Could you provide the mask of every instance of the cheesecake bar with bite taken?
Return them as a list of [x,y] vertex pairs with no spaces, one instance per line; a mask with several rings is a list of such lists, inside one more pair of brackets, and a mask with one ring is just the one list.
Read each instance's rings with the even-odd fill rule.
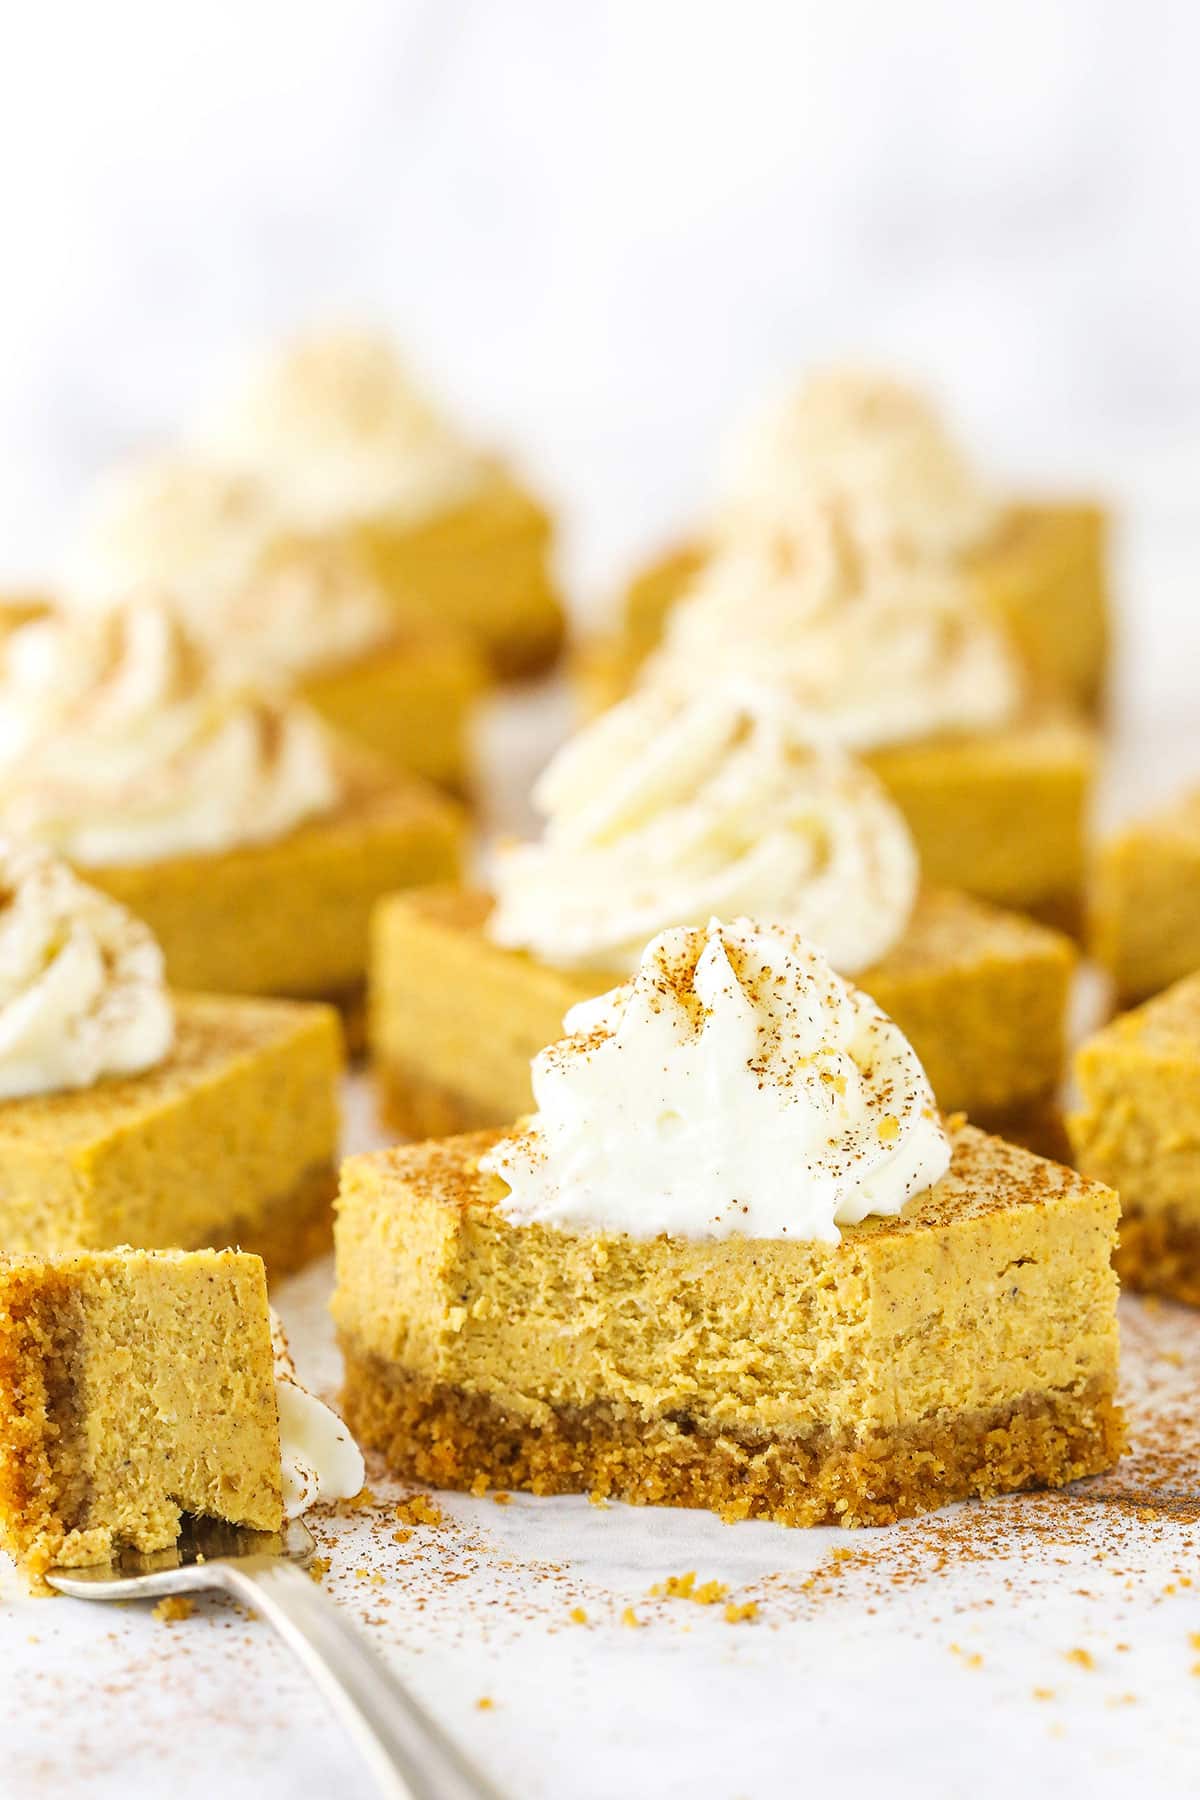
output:
[[338,1130],[337,1083],[343,1061],[338,1017],[328,1006],[167,992],[161,951],[145,925],[39,848],[0,839],[0,1251],[53,1257],[76,1248],[241,1246],[261,1252],[276,1271],[293,1268],[329,1244]]
[[312,539],[329,533],[347,539],[365,555],[401,619],[452,627],[472,643],[501,677],[538,674],[554,662],[563,644],[564,614],[551,569],[552,529],[548,513],[504,463],[474,447],[418,390],[386,336],[343,330],[310,333],[263,359],[240,386],[216,406],[197,434],[211,458],[266,483],[298,530]]
[[924,1063],[940,1105],[1036,1146],[1058,1149],[1061,1139],[1053,1097],[1062,1072],[1065,1015],[1074,959],[1070,944],[1054,930],[948,890],[921,884],[911,835],[875,776],[817,737],[807,716],[778,689],[733,681],[685,699],[646,689],[583,730],[553,759],[534,792],[547,820],[540,841],[503,848],[494,861],[494,895],[441,888],[395,895],[380,905],[373,923],[370,1030],[376,1068],[390,1121],[402,1133],[417,1137],[503,1124],[529,1109],[529,1060],[557,1035],[566,1010],[632,975],[647,940],[672,923],[703,924],[710,914],[737,911],[794,928],[822,945],[838,972],[853,976],[901,1026]]
[[62,616],[27,626],[0,645],[0,825],[57,851],[151,926],[163,949],[172,986],[230,994],[270,994],[358,1005],[365,976],[369,914],[376,898],[397,888],[456,876],[465,820],[452,800],[331,735],[315,715],[296,701],[227,682],[225,672],[167,603],[148,596],[95,616]]
[[712,1508],[730,1518],[761,1516],[786,1524],[880,1524],[963,1497],[1065,1482],[1110,1466],[1123,1444],[1116,1390],[1115,1194],[958,1121],[943,1126],[921,1065],[898,1027],[792,932],[742,921],[665,932],[647,947],[634,981],[573,1013],[565,1036],[534,1064],[535,1115],[508,1135],[481,1134],[354,1157],[344,1165],[338,1206],[335,1314],[346,1362],[346,1419],[397,1473],[453,1487],[502,1486]]
[[1102,710],[1108,684],[1110,635],[1105,511],[1091,500],[1020,497],[998,493],[983,479],[926,396],[892,378],[861,369],[818,370],[745,422],[724,456],[714,518],[708,530],[660,557],[637,575],[623,597],[616,628],[587,649],[582,668],[594,704],[609,704],[628,688],[663,636],[673,607],[685,596],[706,565],[747,528],[789,529],[796,514],[822,495],[848,502],[871,536],[895,538],[926,560],[951,564],[965,577],[977,606],[1000,623],[1037,687],[1046,687],[1088,715]]
[[363,1461],[345,1426],[297,1382],[284,1337],[269,1312],[263,1263],[253,1255],[232,1251],[116,1251],[75,1253],[51,1260],[0,1256],[0,1542],[36,1585],[50,1570],[105,1563],[125,1549],[151,1554],[175,1544],[184,1513],[213,1519],[271,1534],[312,1504],[354,1495],[362,1487]]
[[1074,1067],[1081,1105],[1067,1120],[1076,1164],[1086,1174],[1118,1189],[1121,1203],[1120,1239],[1116,1262],[1123,1284],[1200,1306],[1200,975],[1198,971],[1101,1029],[1079,1049]]

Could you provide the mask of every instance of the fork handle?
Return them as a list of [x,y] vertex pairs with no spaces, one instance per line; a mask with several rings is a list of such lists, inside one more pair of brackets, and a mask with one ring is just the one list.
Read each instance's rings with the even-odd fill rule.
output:
[[304,1572],[283,1558],[253,1555],[207,1565],[210,1578],[220,1572],[220,1585],[256,1611],[272,1625],[304,1665],[368,1761],[381,1793],[391,1800],[502,1800],[498,1790],[474,1766],[402,1685],[371,1646]]

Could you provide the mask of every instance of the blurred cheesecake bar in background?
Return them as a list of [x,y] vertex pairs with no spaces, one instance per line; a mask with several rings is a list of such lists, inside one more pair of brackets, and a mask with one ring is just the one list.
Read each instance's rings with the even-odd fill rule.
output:
[[1068,1121],[1076,1166],[1085,1174],[1118,1189],[1121,1205],[1120,1240],[1115,1264],[1124,1285],[1200,1306],[1200,976],[1197,972],[1136,1009],[1114,1020],[1080,1047],[1074,1064],[1081,1105]]
[[372,927],[369,1036],[384,1103],[392,1126],[414,1138],[504,1123],[528,1110],[530,1058],[557,1035],[565,1012],[631,975],[648,940],[669,924],[703,924],[712,913],[736,911],[804,931],[889,1012],[914,1044],[941,1104],[1042,1148],[1062,1145],[1051,1100],[1062,1074],[1066,1010],[1075,956],[1059,932],[921,880],[911,834],[875,776],[837,748],[811,739],[808,718],[784,693],[761,684],[729,682],[685,699],[645,689],[585,728],[549,765],[534,794],[547,819],[540,842],[502,847],[494,861],[495,894],[445,888],[394,895],[379,905]]
[[1113,978],[1119,1000],[1129,1004],[1146,998],[1200,968],[1200,788],[1190,791],[1170,805],[1128,825],[1100,847],[1096,857],[1090,896],[1090,948]]
[[337,739],[305,705],[229,682],[223,669],[166,604],[147,598],[95,616],[58,615],[22,628],[0,644],[0,826],[54,849],[149,925],[162,946],[172,986],[214,992],[319,998],[356,1008],[365,978],[369,915],[375,900],[399,887],[457,877],[465,822],[457,804],[434,789]]
[[39,848],[0,838],[0,957],[6,980],[0,999],[0,1246],[5,1251],[52,1257],[77,1248],[242,1246],[264,1255],[273,1271],[290,1270],[328,1246],[338,1135],[337,1083],[343,1063],[337,1013],[322,1005],[168,992],[161,950],[144,924]]
[[50,1570],[108,1563],[127,1549],[147,1556],[175,1545],[185,1513],[272,1535],[314,1503],[352,1496],[362,1487],[363,1461],[344,1424],[298,1383],[281,1330],[269,1309],[262,1260],[233,1250],[182,1252],[123,1249],[44,1259],[0,1257],[0,1540],[37,1588]]
[[811,717],[814,730],[866,760],[909,821],[926,878],[1076,930],[1081,919],[1087,813],[1096,760],[1096,734],[1078,713],[1037,687],[1000,624],[976,604],[965,576],[950,561],[927,561],[864,527],[854,508],[838,499],[796,509],[787,530],[751,525],[709,561],[670,615],[661,644],[639,667],[637,688],[693,695],[715,681],[737,676],[782,686]]
[[337,1287],[332,1305],[346,1361],[345,1413],[353,1431],[401,1476],[477,1491],[481,1484],[712,1509],[728,1518],[765,1517],[786,1525],[880,1524],[966,1496],[1063,1483],[1110,1466],[1120,1452],[1115,1276],[1110,1265],[1118,1202],[1110,1190],[957,1121],[942,1125],[926,1075],[900,1028],[791,932],[741,919],[655,937],[630,983],[578,1007],[532,1069],[537,1112],[516,1128],[352,1157],[343,1167],[336,1228]]
[[1109,676],[1110,628],[1105,514],[1092,500],[1034,500],[998,492],[983,480],[934,408],[921,394],[886,376],[846,369],[818,371],[749,422],[729,446],[719,482],[714,518],[694,540],[667,553],[635,577],[622,602],[614,631],[596,639],[581,661],[585,687],[594,708],[620,697],[662,637],[669,615],[711,558],[748,528],[788,532],[797,514],[824,497],[847,503],[865,537],[896,542],[922,561],[950,563],[959,570],[980,608],[1002,625],[1036,684],[1092,715],[1102,708]]
[[146,594],[164,594],[232,679],[279,691],[294,691],[338,730],[388,761],[461,792],[469,786],[469,731],[472,711],[485,686],[485,668],[479,653],[463,634],[401,613],[364,553],[344,534],[305,535],[294,527],[264,481],[182,453],[147,458],[113,470],[95,484],[63,572],[60,603],[73,612],[102,614]]
[[556,660],[563,643],[564,614],[552,571],[552,528],[549,515],[504,462],[474,446],[416,388],[388,339],[368,332],[312,333],[267,356],[203,423],[197,437],[212,459],[267,483],[297,531],[306,536],[345,535],[363,552],[403,619],[457,629],[473,643],[500,676],[536,675]]

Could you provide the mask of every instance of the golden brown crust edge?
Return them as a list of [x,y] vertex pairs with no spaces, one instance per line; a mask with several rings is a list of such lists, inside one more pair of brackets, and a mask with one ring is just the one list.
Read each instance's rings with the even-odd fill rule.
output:
[[514,1488],[544,1495],[582,1492],[632,1503],[704,1508],[730,1520],[757,1516],[788,1526],[886,1524],[966,1498],[1036,1487],[1056,1487],[1113,1466],[1125,1445],[1124,1421],[1110,1381],[1095,1377],[1082,1391],[1028,1395],[1006,1407],[920,1422],[899,1432],[843,1444],[815,1437],[796,1442],[739,1443],[727,1436],[708,1437],[681,1421],[645,1422],[598,1408],[553,1417],[537,1428],[508,1417],[486,1398],[409,1375],[343,1343],[346,1366],[344,1418],[362,1445],[381,1452],[391,1471],[449,1489]]
[[54,1348],[44,1322],[45,1306],[57,1283],[52,1271],[40,1270],[36,1275],[12,1268],[6,1272],[0,1304],[0,1404],[4,1417],[0,1456],[0,1543],[23,1567],[34,1589],[41,1588],[44,1571],[51,1566],[66,1533],[57,1514],[58,1488],[49,1447],[52,1401],[47,1379]]

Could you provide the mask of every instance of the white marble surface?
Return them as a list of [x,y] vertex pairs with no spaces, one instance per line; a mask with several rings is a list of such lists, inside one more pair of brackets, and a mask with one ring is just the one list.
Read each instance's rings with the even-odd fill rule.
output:
[[[791,1532],[759,1523],[727,1526],[706,1515],[555,1500],[438,1497],[444,1523],[402,1527],[391,1508],[405,1490],[372,1472],[375,1507],[349,1520],[314,1520],[332,1596],[367,1630],[401,1675],[516,1800],[609,1800],[618,1793],[670,1800],[773,1800],[835,1776],[845,1800],[885,1794],[995,1800],[1072,1788],[1101,1800],[1123,1800],[1136,1787],[1168,1800],[1193,1794],[1200,1747],[1200,1472],[1195,1454],[1165,1455],[1168,1419],[1192,1420],[1200,1368],[1200,1330],[1191,1314],[1124,1303],[1126,1391],[1134,1410],[1134,1452],[1114,1476],[1060,1496],[1011,1498],[875,1532]],[[178,1800],[367,1799],[372,1791],[335,1724],[263,1626],[222,1602],[203,1603],[189,1621],[166,1626],[142,1608],[31,1600],[0,1570],[4,1800],[133,1800],[169,1792]],[[278,1292],[302,1374],[332,1394],[338,1374],[325,1311],[332,1270],[322,1263]],[[760,1606],[753,1623],[728,1624],[721,1608],[649,1597],[652,1586],[691,1569]],[[350,1142],[370,1142],[374,1132],[361,1089],[350,1093]]]

